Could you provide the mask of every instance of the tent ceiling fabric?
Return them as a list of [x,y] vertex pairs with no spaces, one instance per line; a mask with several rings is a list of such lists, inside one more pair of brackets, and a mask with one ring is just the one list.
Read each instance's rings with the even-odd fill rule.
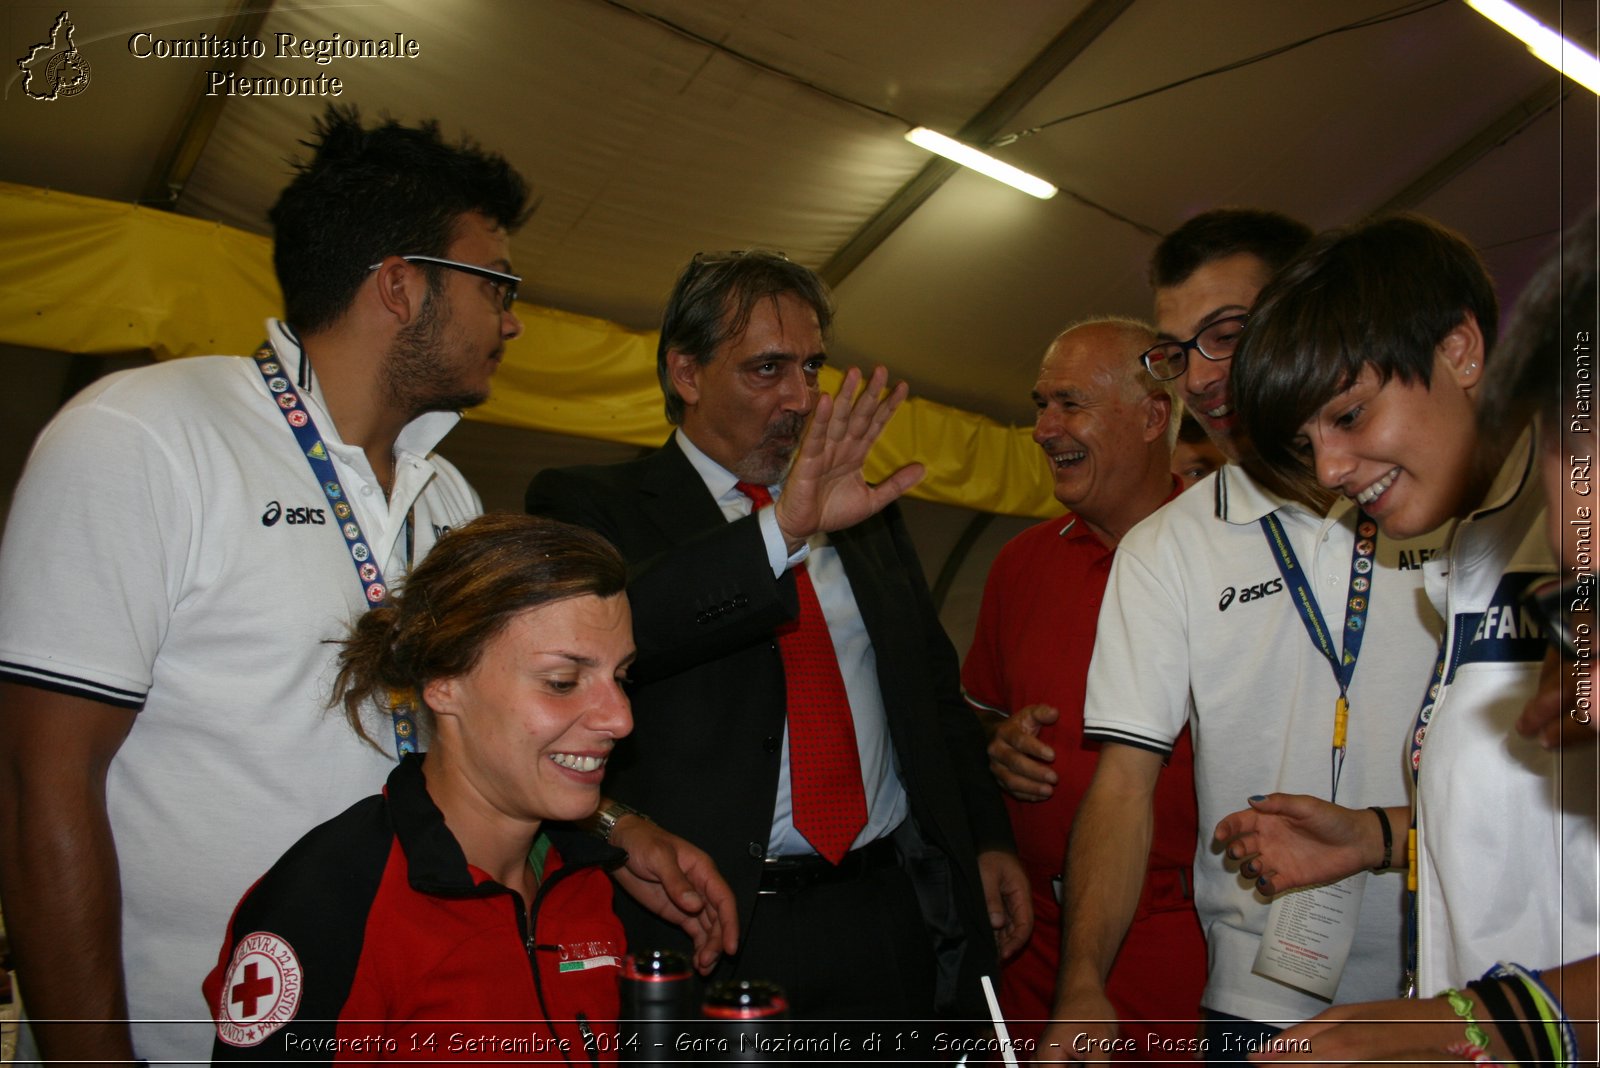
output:
[[[958,131],[1091,4],[1088,0],[878,0],[454,0],[394,0],[362,5],[278,2],[261,25],[270,57],[239,64],[240,76],[338,75],[346,86],[338,102],[409,121],[429,116],[508,155],[542,195],[541,208],[512,245],[529,301],[650,329],[677,269],[696,250],[771,245],[814,267],[829,261],[930,159],[900,138],[909,123]],[[966,172],[955,174],[839,284],[834,351],[841,361],[884,362],[923,396],[1007,421],[1026,422],[1036,360],[1057,329],[1086,314],[1147,314],[1144,268],[1154,237],[1197,211],[1226,202],[1283,209],[1321,227],[1351,221],[1385,204],[1553,79],[1549,69],[1457,0],[1377,25],[1328,37],[1282,55],[1024,136],[995,151],[1068,191],[1043,203]],[[127,201],[138,197],[174,134],[198,101],[198,78],[218,60],[133,58],[127,40],[138,30],[171,39],[222,31],[238,5],[217,0],[72,6],[77,45],[93,67],[92,84],[79,96],[47,103],[24,98],[13,68],[0,107],[0,179]],[[1387,0],[1136,0],[1021,109],[1012,127],[1020,131],[1383,12],[1424,5]],[[1415,205],[1477,241],[1509,298],[1553,239],[1566,200],[1594,198],[1594,98],[1581,89],[1497,139]],[[322,100],[310,98],[230,97],[175,207],[181,212],[265,233],[265,215]],[[409,36],[422,50],[416,60],[338,60],[326,66],[270,56],[278,32],[303,38]],[[61,6],[11,2],[2,23],[11,58],[47,34]],[[1539,0],[1530,6],[1593,48],[1595,0]]]
[[[81,354],[148,354],[162,360],[192,354],[252,352],[262,336],[260,323],[281,307],[268,238],[209,221],[113,201],[0,182],[0,216],[11,224],[0,230],[0,343]],[[603,319],[517,302],[521,332],[507,343],[490,398],[469,413],[474,419],[565,436],[654,448],[669,434],[655,370],[656,332],[629,330]],[[884,429],[866,463],[865,476],[875,481],[914,461],[927,467],[911,494],[982,511],[1043,517],[1059,513],[1049,474],[1028,431],[913,396]],[[835,366],[821,369],[821,389],[837,392],[844,375]],[[191,265],[206,264],[203,276]]]

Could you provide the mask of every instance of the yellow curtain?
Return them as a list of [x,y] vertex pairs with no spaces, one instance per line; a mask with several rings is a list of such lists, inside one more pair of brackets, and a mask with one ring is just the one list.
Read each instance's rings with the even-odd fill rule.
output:
[[[267,238],[168,212],[0,182],[0,342],[64,353],[110,355],[150,352],[157,360],[216,353],[248,353],[263,337],[263,322],[281,307]],[[656,334],[626,329],[605,321],[524,303],[516,308],[525,332],[508,346],[489,401],[469,417],[506,425],[645,446],[660,444],[668,434],[655,373]],[[912,397],[889,424],[869,460],[868,478],[877,478],[913,460],[926,464],[927,476],[910,494],[924,499],[998,513],[1045,516],[1058,514],[1046,465],[1025,429],[1006,427],[983,417]],[[830,367],[823,386],[836,389],[841,374]]]

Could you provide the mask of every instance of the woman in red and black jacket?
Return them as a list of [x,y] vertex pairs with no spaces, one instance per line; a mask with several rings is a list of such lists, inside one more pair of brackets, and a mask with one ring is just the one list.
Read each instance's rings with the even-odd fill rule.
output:
[[[483,517],[443,537],[396,597],[366,613],[343,648],[335,692],[354,728],[371,740],[364,718],[374,703],[409,705],[433,739],[426,755],[407,754],[390,776],[385,790],[308,833],[239,902],[216,967],[203,985],[217,1025],[214,1060],[547,1059],[580,1064],[615,1059],[618,969],[624,950],[622,929],[612,911],[609,870],[624,860],[620,850],[546,822],[579,820],[595,812],[607,756],[633,724],[622,683],[633,652],[624,564],[607,542],[588,531],[542,519],[504,515]],[[417,728],[397,719],[393,735],[402,740]]]

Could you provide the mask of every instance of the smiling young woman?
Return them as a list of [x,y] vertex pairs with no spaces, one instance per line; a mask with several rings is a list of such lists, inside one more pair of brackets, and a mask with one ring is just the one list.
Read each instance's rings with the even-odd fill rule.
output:
[[592,1053],[614,1053],[623,929],[612,912],[608,870],[622,861],[621,852],[584,833],[547,824],[585,818],[596,810],[607,757],[633,724],[623,683],[634,653],[623,563],[609,544],[593,532],[532,516],[483,516],[445,535],[394,596],[362,617],[343,646],[334,693],[354,729],[370,740],[375,711],[408,706],[419,727],[383,723],[384,734],[419,730],[432,744],[403,758],[383,791],[308,833],[243,897],[204,990],[216,1021],[215,1059],[345,1052],[386,1059],[445,1059],[464,1033],[461,1020],[519,1021],[471,1028],[471,1053],[588,1061]]
[[[1233,362],[1233,393],[1261,459],[1282,473],[1313,473],[1324,486],[1351,498],[1386,536],[1410,536],[1449,524],[1446,553],[1423,564],[1428,596],[1447,624],[1437,663],[1418,665],[1416,696],[1397,693],[1395,700],[1422,700],[1406,755],[1415,780],[1413,811],[1348,809],[1308,795],[1268,794],[1219,822],[1214,837],[1265,893],[1274,894],[1343,877],[1357,870],[1405,865],[1407,846],[1393,837],[1410,823],[1414,901],[1409,958],[1416,988],[1429,999],[1341,1007],[1283,1035],[1311,1039],[1307,1059],[1409,1059],[1419,1050],[1456,1056],[1463,1039],[1494,1060],[1559,1059],[1563,1054],[1507,1016],[1513,996],[1549,1019],[1562,1019],[1560,1005],[1527,969],[1500,967],[1504,959],[1558,966],[1593,954],[1597,933],[1595,760],[1570,759],[1512,731],[1537,686],[1547,647],[1540,621],[1522,605],[1525,592],[1555,572],[1530,433],[1483,434],[1475,412],[1490,375],[1497,316],[1491,284],[1476,254],[1459,236],[1421,217],[1381,219],[1323,235],[1263,292]],[[1383,1020],[1429,1022],[1429,1027],[1377,1024]],[[1473,1016],[1500,1023],[1490,1037]]]

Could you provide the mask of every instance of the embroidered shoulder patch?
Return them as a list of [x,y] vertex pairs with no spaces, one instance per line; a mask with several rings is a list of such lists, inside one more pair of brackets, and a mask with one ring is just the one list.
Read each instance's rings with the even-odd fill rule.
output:
[[297,954],[285,940],[270,932],[254,932],[241,939],[231,959],[215,1011],[218,1036],[224,1043],[238,1047],[256,1046],[294,1017],[302,992],[302,970]]

